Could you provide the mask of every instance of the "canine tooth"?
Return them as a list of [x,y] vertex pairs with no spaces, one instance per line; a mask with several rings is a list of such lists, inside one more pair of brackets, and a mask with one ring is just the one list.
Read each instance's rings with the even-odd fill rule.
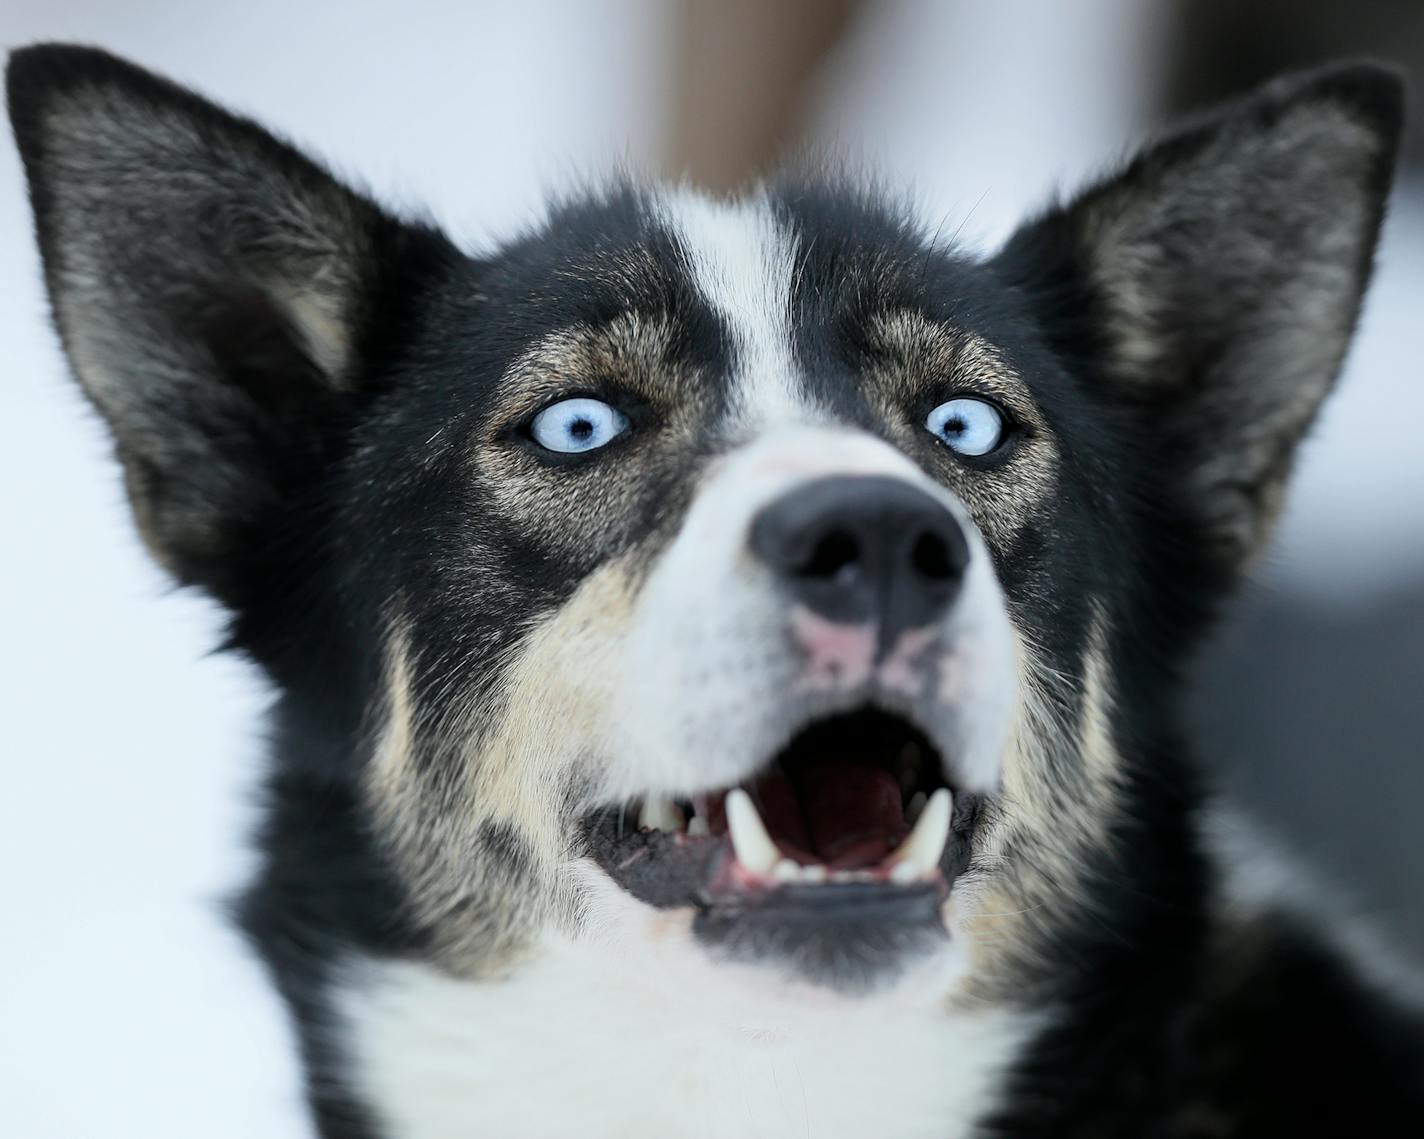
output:
[[916,791],[909,800],[905,813],[906,822],[912,827],[915,825],[927,802],[927,797],[923,791]]
[[775,864],[772,874],[777,881],[783,882],[798,881],[802,876],[796,863],[789,859],[782,858]]
[[737,858],[744,868],[754,874],[769,875],[780,859],[779,850],[771,839],[750,797],[744,790],[738,788],[728,792],[726,799],[726,814],[733,847]]
[[639,826],[657,830],[673,832],[682,829],[683,821],[681,812],[669,798],[657,796],[651,796],[645,799],[640,815]]
[[891,869],[889,876],[891,882],[898,884],[907,884],[916,880],[921,876],[919,868],[916,864],[908,861],[904,861],[895,864]]
[[704,815],[695,815],[688,821],[686,831],[690,838],[706,837],[710,832],[709,823]]
[[948,838],[952,804],[952,796],[947,788],[939,788],[929,799],[910,834],[893,857],[896,865],[907,863],[913,865],[921,876],[932,875],[937,868]]

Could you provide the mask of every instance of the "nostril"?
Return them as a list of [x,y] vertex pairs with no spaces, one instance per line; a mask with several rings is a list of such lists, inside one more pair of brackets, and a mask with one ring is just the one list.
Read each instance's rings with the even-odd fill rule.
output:
[[829,579],[838,577],[860,560],[861,555],[860,544],[851,532],[837,528],[826,533],[816,541],[807,558],[794,568],[799,577]]
[[971,559],[967,536],[952,513],[928,493],[895,477],[849,475],[815,479],[770,501],[754,516],[747,539],[751,554],[772,573],[788,597],[829,621],[844,623],[878,621],[883,636],[893,636],[898,629],[927,626],[953,605]]
[[924,579],[936,581],[947,581],[957,579],[960,575],[962,567],[952,557],[948,542],[939,534],[926,530],[918,536],[911,549],[911,563],[916,572]]

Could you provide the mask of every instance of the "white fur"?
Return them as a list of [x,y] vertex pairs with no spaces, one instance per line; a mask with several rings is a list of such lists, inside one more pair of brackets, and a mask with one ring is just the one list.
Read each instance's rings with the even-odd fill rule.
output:
[[[793,697],[804,692],[802,662],[791,652],[787,629],[791,614],[766,570],[747,551],[751,522],[762,507],[806,481],[833,475],[881,475],[905,479],[942,502],[957,517],[971,544],[971,564],[961,596],[943,621],[946,660],[940,689],[916,708],[916,718],[954,762],[953,781],[964,790],[988,790],[996,787],[1017,685],[1012,630],[986,548],[962,505],[899,450],[868,433],[848,428],[782,426],[731,453],[708,475],[674,541],[659,561],[638,600],[611,720],[619,729],[604,793],[616,798],[654,792],[677,795],[739,783],[763,765],[801,722],[791,719]],[[835,693],[821,697],[833,709]]]
[[703,299],[717,312],[735,340],[737,370],[734,379],[741,420],[752,427],[805,419],[811,412],[800,386],[792,346],[789,308],[794,274],[794,244],[781,227],[763,193],[732,202],[717,201],[689,190],[665,195],[661,202],[662,221],[676,234],[688,258],[692,277]]
[[714,964],[686,940],[686,916],[648,913],[647,926],[632,936],[551,940],[510,978],[484,983],[454,979],[422,964],[368,961],[352,964],[337,997],[355,1077],[393,1139],[467,1139],[474,1134],[529,1139],[655,1136],[659,1139],[867,1139],[953,1139],[971,1134],[974,1123],[995,1103],[1005,1071],[1038,1021],[1002,1011],[949,1011],[933,970],[892,999],[854,999],[795,989],[755,968]]

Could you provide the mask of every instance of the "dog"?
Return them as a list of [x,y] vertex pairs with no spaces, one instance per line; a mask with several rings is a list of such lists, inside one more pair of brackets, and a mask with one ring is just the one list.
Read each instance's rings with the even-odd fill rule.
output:
[[887,194],[823,173],[774,178],[728,200],[623,181],[553,203],[543,223],[488,255],[468,256],[429,223],[396,217],[254,123],[98,49],[42,44],[12,54],[6,83],[56,327],[73,373],[111,430],[139,530],[157,561],[231,612],[229,643],[276,684],[259,872],[234,910],[295,1018],[315,1126],[324,1139],[611,1136],[736,1137],[1188,1137],[1424,1134],[1424,1018],[1286,872],[1272,885],[1200,773],[1178,702],[1194,649],[1268,539],[1298,443],[1334,382],[1369,278],[1400,131],[1403,84],[1388,68],[1356,62],[1284,77],[1153,141],[1115,173],[1032,218],[989,258],[931,238]]

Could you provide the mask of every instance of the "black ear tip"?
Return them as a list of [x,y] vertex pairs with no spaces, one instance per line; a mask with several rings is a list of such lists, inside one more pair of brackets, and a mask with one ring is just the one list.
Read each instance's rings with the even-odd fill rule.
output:
[[122,65],[118,59],[97,48],[64,43],[38,43],[14,50],[9,54],[5,70],[7,107],[21,151],[28,156],[36,151],[39,145],[39,121],[42,110],[56,94],[73,88],[85,79]]
[[68,88],[79,82],[119,70],[135,70],[128,64],[102,49],[83,45],[54,42],[39,43],[16,49],[9,54],[6,69],[6,84],[8,100],[13,109],[18,103],[30,101],[47,93]]
[[1382,136],[1393,138],[1401,133],[1405,108],[1406,80],[1403,71],[1395,65],[1370,59],[1341,60],[1313,70],[1286,75],[1266,89],[1283,103],[1312,102],[1333,102],[1345,107],[1367,122]]
[[55,97],[83,86],[110,85],[152,90],[166,86],[164,81],[141,68],[100,48],[72,43],[46,42],[15,49],[9,54],[5,70],[7,107],[22,147],[35,135],[35,127],[42,108]]

